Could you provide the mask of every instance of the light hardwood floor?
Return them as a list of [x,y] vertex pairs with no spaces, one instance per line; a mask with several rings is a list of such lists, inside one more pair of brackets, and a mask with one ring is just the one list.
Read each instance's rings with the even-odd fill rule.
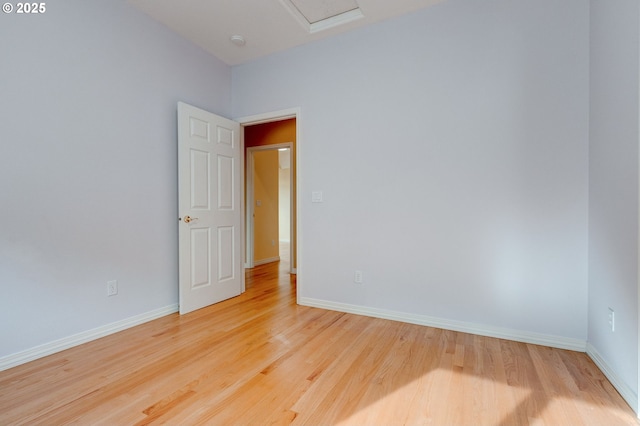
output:
[[0,373],[0,425],[29,424],[134,425],[157,424],[182,425],[202,424],[239,425],[293,424],[430,425],[638,425],[635,415],[603,375],[585,354],[295,305],[295,276],[289,277],[286,262],[263,265],[247,272],[247,290],[244,295],[183,316],[175,314]]

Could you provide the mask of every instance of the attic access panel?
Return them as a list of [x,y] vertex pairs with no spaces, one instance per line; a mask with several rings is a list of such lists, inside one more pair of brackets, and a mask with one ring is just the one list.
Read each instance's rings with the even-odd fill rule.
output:
[[356,0],[279,0],[285,7],[310,33],[314,33],[326,29],[358,19],[364,16],[357,3]]

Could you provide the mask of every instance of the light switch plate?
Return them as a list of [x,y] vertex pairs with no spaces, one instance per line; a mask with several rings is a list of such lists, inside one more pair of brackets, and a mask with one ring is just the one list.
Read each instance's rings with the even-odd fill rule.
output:
[[312,202],[315,203],[319,203],[323,202],[323,195],[322,191],[312,191]]

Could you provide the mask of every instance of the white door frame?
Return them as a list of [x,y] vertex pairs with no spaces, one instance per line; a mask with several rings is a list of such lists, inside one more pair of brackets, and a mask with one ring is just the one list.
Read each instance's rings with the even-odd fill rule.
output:
[[[254,268],[254,215],[255,207],[253,202],[254,194],[254,153],[260,151],[277,150],[286,148],[293,152],[293,142],[284,142],[286,143],[273,144],[260,146],[250,147],[246,149],[246,222],[246,257],[245,268]],[[290,179],[290,210],[289,214],[290,220],[290,239],[293,240],[294,232],[294,220],[293,185],[294,179]],[[290,249],[290,273],[295,274],[293,250]]]
[[[300,305],[300,297],[303,281],[301,278],[302,264],[302,260],[300,254],[303,241],[302,224],[300,212],[300,208],[302,197],[300,196],[301,192],[302,182],[300,170],[301,146],[301,108],[292,108],[236,118],[235,121],[239,122],[241,126],[240,137],[241,149],[244,157],[245,150],[244,127],[246,126],[284,120],[285,119],[296,118],[296,141],[295,158],[296,168],[295,172],[296,190],[296,198],[295,213],[296,211],[295,239],[291,236],[292,241],[290,253],[291,259],[291,265],[296,265],[295,270],[297,274],[296,284],[297,288],[296,294],[297,302]],[[246,172],[243,170],[242,177]]]

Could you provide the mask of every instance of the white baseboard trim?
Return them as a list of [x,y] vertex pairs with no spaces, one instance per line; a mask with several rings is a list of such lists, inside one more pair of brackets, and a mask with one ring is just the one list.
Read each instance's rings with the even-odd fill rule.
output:
[[587,342],[586,353],[594,362],[633,410],[637,414],[639,414],[638,409],[638,396],[609,366],[593,345]]
[[493,327],[472,323],[444,319],[433,317],[365,307],[354,305],[332,302],[310,298],[301,297],[298,303],[302,305],[349,313],[415,324],[485,336],[545,346],[582,352],[586,352],[586,341],[576,339],[497,327]]
[[59,352],[100,338],[147,322],[173,313],[178,312],[178,304],[174,304],[168,306],[99,327],[41,345],[13,354],[6,356],[0,358],[0,371],[1,371]]
[[256,266],[274,262],[276,262],[280,261],[280,257],[278,256],[275,257],[257,260],[254,260],[254,267]]

